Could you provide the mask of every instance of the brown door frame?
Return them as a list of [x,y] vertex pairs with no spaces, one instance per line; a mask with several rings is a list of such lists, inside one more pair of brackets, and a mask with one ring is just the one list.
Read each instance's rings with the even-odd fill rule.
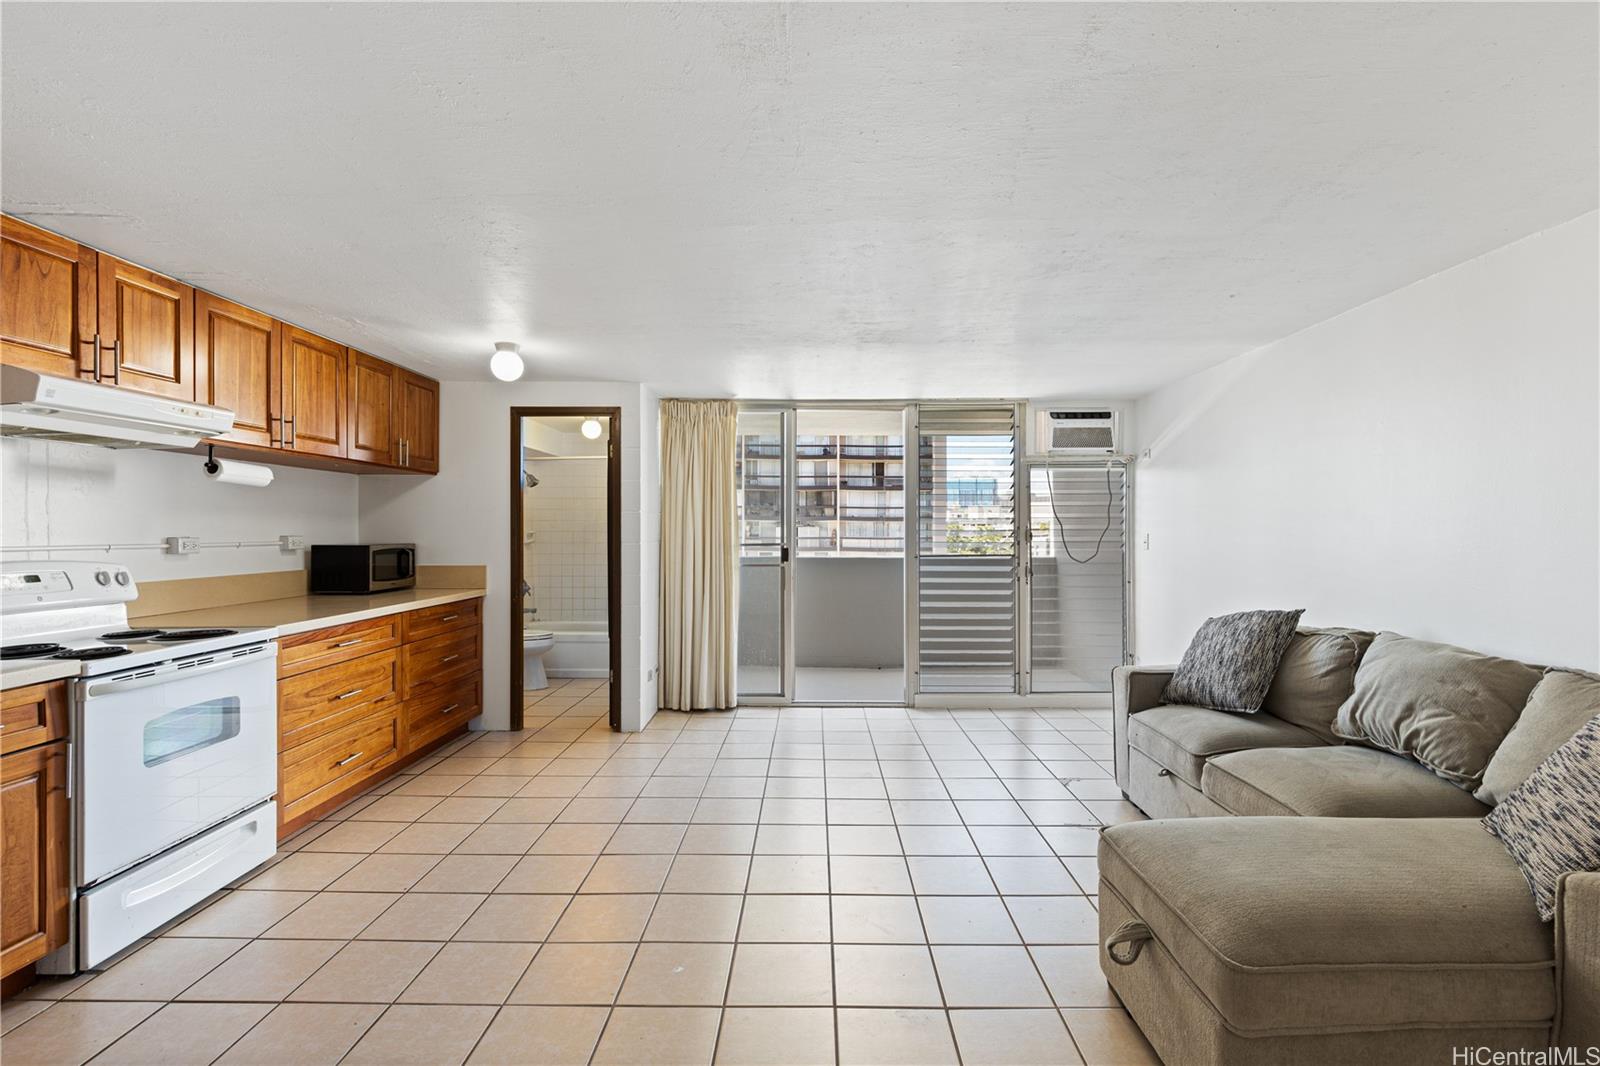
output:
[[510,669],[509,673],[510,729],[517,730],[524,728],[523,685],[523,617],[519,590],[525,578],[523,559],[524,538],[521,476],[522,468],[521,420],[530,417],[590,417],[606,419],[609,427],[609,451],[607,465],[607,548],[609,672],[609,723],[612,731],[620,731],[621,642],[620,637],[621,596],[621,407],[596,406],[514,406],[510,408],[509,438],[510,544],[511,581],[510,594]]

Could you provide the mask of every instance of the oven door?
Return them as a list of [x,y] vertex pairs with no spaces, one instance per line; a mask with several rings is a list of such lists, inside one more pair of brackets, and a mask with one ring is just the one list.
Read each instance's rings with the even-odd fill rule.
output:
[[276,645],[270,642],[116,675],[76,682],[77,799],[76,832],[79,884],[87,887],[270,798],[276,789]]

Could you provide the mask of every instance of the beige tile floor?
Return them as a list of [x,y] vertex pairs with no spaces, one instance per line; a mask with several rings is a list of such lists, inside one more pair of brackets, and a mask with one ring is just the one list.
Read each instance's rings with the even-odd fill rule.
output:
[[1155,1057],[1100,978],[1095,951],[1096,826],[1135,816],[1110,781],[1107,711],[940,712],[896,708],[756,709],[693,716],[661,712],[641,735],[608,732],[603,684],[569,681],[530,698],[524,732],[475,734],[418,763],[287,842],[275,862],[167,927],[97,974],[41,983],[4,1005],[0,1054],[7,1066],[37,1063],[637,1063],[1151,1063]]

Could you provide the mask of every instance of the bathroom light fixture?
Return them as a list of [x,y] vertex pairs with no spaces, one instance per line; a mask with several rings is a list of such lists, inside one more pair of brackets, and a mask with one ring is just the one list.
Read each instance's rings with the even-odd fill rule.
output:
[[602,426],[599,420],[592,418],[588,418],[581,423],[580,430],[584,437],[592,440],[597,439],[601,436],[602,430]]
[[517,344],[510,342],[495,342],[495,350],[491,356],[489,366],[491,373],[499,380],[508,382],[517,380],[522,376],[525,367]]

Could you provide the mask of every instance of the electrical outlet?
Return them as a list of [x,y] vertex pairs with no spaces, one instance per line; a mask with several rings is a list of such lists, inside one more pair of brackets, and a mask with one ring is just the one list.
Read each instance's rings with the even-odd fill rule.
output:
[[190,554],[197,553],[200,549],[200,543],[197,537],[187,536],[173,536],[165,538],[166,550],[167,554]]
[[1149,550],[1151,545],[1151,537],[1148,532],[1143,535],[1143,546],[1145,550]]
[[305,538],[301,535],[286,534],[279,537],[279,544],[280,550],[287,551],[301,550],[306,547]]

